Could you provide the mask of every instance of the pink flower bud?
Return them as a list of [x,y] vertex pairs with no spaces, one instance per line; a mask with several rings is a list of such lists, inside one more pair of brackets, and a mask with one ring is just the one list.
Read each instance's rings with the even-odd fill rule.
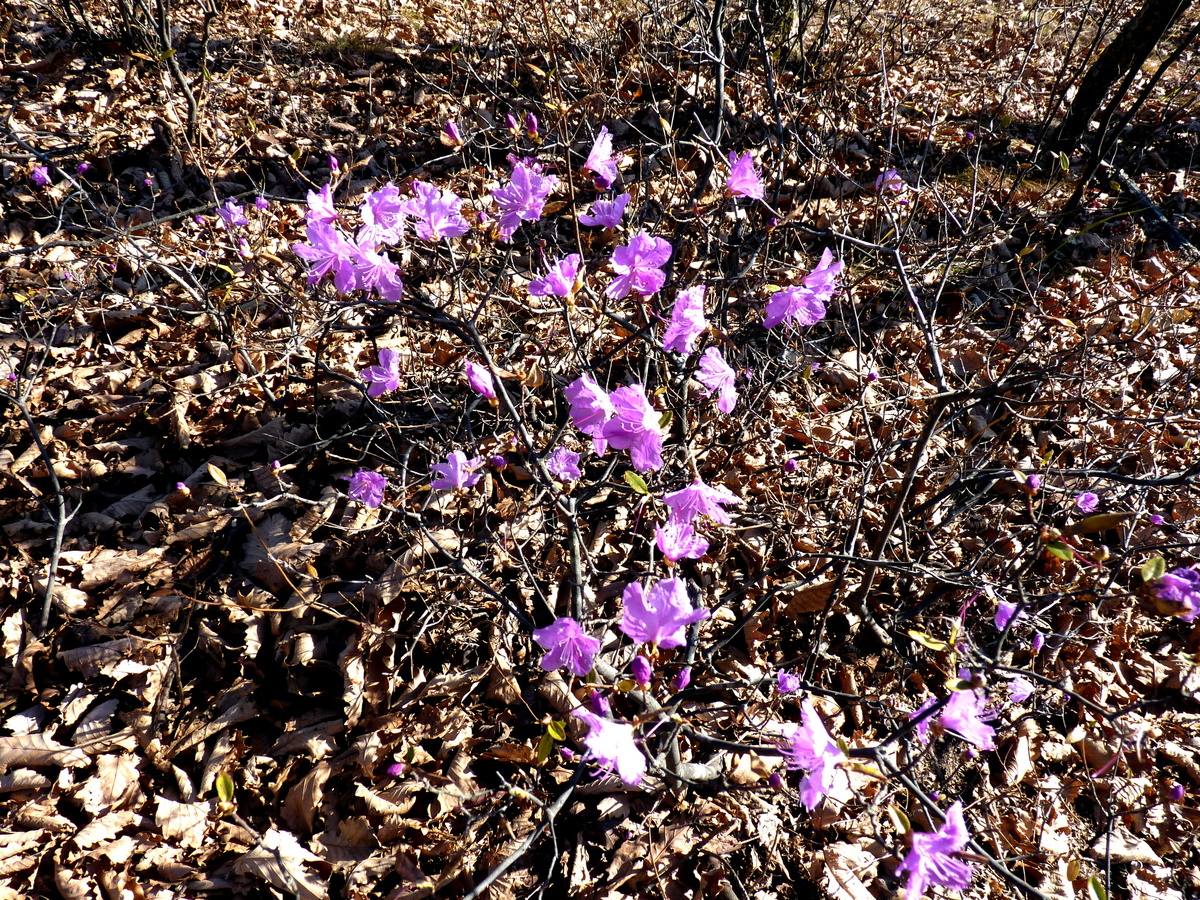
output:
[[651,663],[646,657],[639,655],[632,660],[631,668],[631,672],[635,681],[642,687],[648,687],[652,679],[653,669]]
[[684,667],[675,675],[672,681],[672,689],[676,692],[684,691],[690,683],[691,679],[691,671],[689,667]]
[[539,132],[539,124],[538,119],[534,113],[528,112],[525,118],[526,129],[528,134],[531,139],[537,139]]
[[1150,521],[1152,525],[1159,526],[1163,525],[1165,521],[1164,517],[1161,515],[1155,514],[1150,516]]
[[607,698],[597,690],[592,689],[589,698],[589,705],[594,713],[598,715],[607,717],[611,716],[611,706]]
[[769,776],[768,783],[771,788],[775,790],[780,790],[784,787],[784,783],[782,775],[776,771]]
[[1030,648],[1033,653],[1038,653],[1044,646],[1046,638],[1045,634],[1041,633],[1035,633],[1031,642]]
[[1041,486],[1042,480],[1040,476],[1036,474],[1030,474],[1026,480],[1026,485],[1030,491],[1035,492],[1039,490]]
[[1177,783],[1172,786],[1168,792],[1168,796],[1171,802],[1178,803],[1182,801],[1186,796],[1186,792],[1183,785]]

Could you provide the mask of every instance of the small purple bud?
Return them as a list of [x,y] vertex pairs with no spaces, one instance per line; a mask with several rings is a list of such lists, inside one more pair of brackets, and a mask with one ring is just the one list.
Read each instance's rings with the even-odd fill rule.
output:
[[50,177],[48,167],[39,165],[35,165],[30,176],[31,180],[38,186],[44,186],[50,183]]
[[520,128],[517,118],[511,113],[506,114],[506,125],[509,131],[515,134]]
[[877,371],[871,371],[867,373],[866,379],[870,384],[878,380],[880,376]]
[[340,168],[339,162],[335,156],[331,154],[328,158],[328,162],[331,173],[337,173]]
[[969,132],[965,132],[964,137],[967,141],[972,141],[975,137],[975,133],[967,131]]
[[255,198],[254,204],[257,209],[261,211],[268,209],[270,205],[270,201],[263,196],[260,195]]
[[1150,520],[1151,524],[1156,526],[1160,526],[1164,524],[1165,520],[1163,516],[1158,514],[1150,515]]
[[182,491],[188,488],[187,487],[186,483],[182,481],[178,481],[175,485],[176,491]]
[[566,747],[560,748],[560,753],[563,760],[568,762],[572,761],[576,758],[576,754],[573,749]]
[[271,467],[273,471],[278,471],[281,467],[281,462],[278,460],[272,460]]
[[461,132],[456,122],[452,120],[447,120],[442,128],[443,132],[452,145],[458,146],[463,143]]
[[81,175],[85,174],[90,168],[90,165],[85,161],[81,161],[76,168],[76,174]]
[[403,762],[398,762],[389,766],[387,770],[388,775],[394,777],[399,777],[406,771],[406,764]]
[[769,776],[768,783],[771,788],[775,790],[781,790],[784,786],[784,781],[782,775],[776,771]]
[[589,704],[593,712],[598,715],[606,717],[611,717],[611,707],[607,698],[597,690],[593,689],[590,694],[589,699]]
[[1036,474],[1030,474],[1026,479],[1026,484],[1030,491],[1036,492],[1040,489],[1042,481],[1041,476],[1035,473]]
[[1039,632],[1034,635],[1031,642],[1030,648],[1033,653],[1037,653],[1040,652],[1044,645],[1046,640],[1045,634]]
[[15,372],[11,372],[6,376],[7,380],[11,383],[15,383],[18,381],[18,377]]
[[940,792],[936,791],[931,791],[929,795],[931,800],[935,802],[940,802],[941,798]]
[[814,374],[820,370],[821,366],[820,362],[814,362],[810,364],[810,372]]
[[785,473],[793,473],[798,470],[799,466],[798,461],[794,458],[788,458],[783,464],[782,468]]
[[507,467],[508,463],[507,458],[501,454],[496,454],[491,457],[490,462],[493,467],[498,470],[501,470]]
[[683,667],[674,677],[671,684],[673,691],[678,692],[683,691],[690,684],[691,678],[691,671],[689,667]]
[[653,670],[651,663],[646,657],[639,655],[633,659],[631,666],[631,672],[635,681],[643,688],[649,686],[652,678]]
[[193,216],[193,220],[195,224],[201,225],[205,224],[205,218],[201,215],[198,214]]
[[539,124],[537,116],[531,112],[527,112],[525,119],[526,129],[530,138],[537,139],[539,132]]
[[1186,795],[1186,790],[1182,784],[1177,783],[1172,786],[1168,792],[1168,796],[1171,802],[1178,803],[1182,801]]
[[147,176],[143,181],[144,185],[148,187],[154,187],[154,180],[152,176]]
[[964,758],[968,760],[973,760],[977,758],[979,754],[977,749],[972,746],[967,746],[963,751]]

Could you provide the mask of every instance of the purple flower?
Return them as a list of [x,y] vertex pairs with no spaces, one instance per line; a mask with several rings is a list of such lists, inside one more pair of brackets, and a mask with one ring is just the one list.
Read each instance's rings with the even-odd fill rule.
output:
[[1026,477],[1025,484],[1029,491],[1036,493],[1040,489],[1042,482],[1042,477],[1035,473]]
[[360,250],[338,230],[328,223],[310,221],[306,229],[308,244],[294,244],[292,249],[298,256],[312,263],[307,281],[310,285],[318,283],[326,274],[333,272],[335,288],[343,294],[356,289],[358,282],[355,265]]
[[399,388],[399,354],[392,350],[384,348],[380,350],[378,356],[379,364],[368,367],[361,372],[364,381],[368,383],[368,396],[375,398],[385,393]]
[[530,282],[528,288],[529,293],[534,296],[545,296],[552,295],[565,298],[569,297],[573,293],[581,261],[580,254],[572,253],[557,262],[550,267],[545,275]]
[[806,698],[801,705],[801,726],[793,726],[787,742],[782,748],[787,767],[792,770],[801,769],[807,772],[800,785],[801,800],[810,813],[832,788],[833,778],[839,764],[846,759],[846,755],[831,738],[810,700]]
[[696,377],[710,392],[716,392],[718,396],[717,406],[720,411],[727,414],[732,412],[737,402],[736,373],[726,362],[719,349],[715,347],[708,347],[701,357]]
[[422,240],[437,241],[445,237],[459,237],[467,233],[469,225],[461,213],[462,200],[451,191],[439,191],[437,186],[419,180],[412,182],[411,187],[415,196],[405,203],[404,211],[418,220],[413,229]]
[[919,900],[931,884],[963,891],[969,886],[972,874],[971,866],[950,856],[966,847],[969,839],[963,816],[962,803],[957,801],[947,811],[945,821],[935,833],[911,833],[911,850],[896,869],[896,874],[907,873],[906,900]]
[[1182,784],[1176,783],[1170,788],[1168,796],[1171,801],[1175,803],[1181,802],[1186,797],[1186,789]]
[[404,216],[409,205],[408,201],[401,199],[398,188],[392,184],[388,184],[366,196],[359,208],[363,223],[356,237],[358,244],[365,247],[374,247],[380,244],[394,244],[398,242],[403,232]]
[[786,670],[779,670],[777,674],[777,689],[778,693],[786,695],[799,691],[801,686],[800,678],[795,674]]
[[217,212],[221,219],[225,228],[229,230],[236,227],[249,225],[249,220],[244,216],[243,207],[232,199],[228,199],[224,205],[217,207]]
[[611,705],[607,697],[598,690],[592,689],[589,694],[588,703],[591,710],[599,716],[610,718],[612,714]]
[[50,183],[50,177],[47,166],[41,165],[35,165],[32,170],[30,177],[33,182],[39,186],[44,186]]
[[1192,623],[1200,613],[1200,571],[1193,568],[1179,568],[1162,576],[1155,589],[1157,597],[1170,609],[1179,611],[1170,613],[1178,616],[1182,621]]
[[431,465],[431,472],[442,476],[433,480],[430,487],[435,490],[455,489],[472,487],[479,482],[482,476],[474,471],[483,464],[482,457],[468,459],[462,451],[455,450],[448,455],[445,463]]
[[589,734],[583,739],[588,751],[587,758],[597,762],[603,774],[610,774],[615,771],[626,785],[635,786],[640,784],[646,771],[646,760],[634,741],[632,725],[612,722],[584,709],[576,709],[573,715],[588,724]]
[[580,458],[579,454],[564,447],[559,447],[546,458],[546,467],[549,472],[561,481],[572,481],[580,479],[582,475],[578,464]]
[[782,468],[785,473],[793,473],[797,471],[799,467],[799,462],[794,458],[789,458],[783,463]]
[[84,175],[90,168],[90,164],[85,161],[81,161],[76,168],[76,174],[80,175]]
[[1162,515],[1156,514],[1152,514],[1149,518],[1151,524],[1156,526],[1160,526],[1164,524],[1165,519]]
[[464,367],[468,383],[474,391],[491,401],[496,400],[497,396],[492,376],[488,369],[470,360],[464,360]]
[[536,140],[539,134],[539,122],[537,116],[532,112],[527,112],[525,118],[525,123],[527,134],[531,139]]
[[903,192],[906,187],[904,180],[900,177],[896,169],[892,168],[887,170],[879,175],[874,184],[875,192],[880,193],[887,191],[898,193]]
[[608,228],[615,228],[620,222],[631,197],[629,193],[622,193],[610,201],[599,199],[595,200],[589,213],[581,214],[578,221],[587,226],[602,226]]
[[1023,676],[1017,676],[1007,683],[1010,699],[1016,703],[1023,703],[1035,692],[1035,685]]
[[708,325],[704,315],[704,303],[705,285],[697,285],[679,293],[672,309],[671,318],[662,340],[663,350],[687,354],[693,351],[696,339],[707,329]]
[[365,246],[358,246],[356,255],[353,261],[358,289],[366,291],[375,290],[385,300],[398,303],[403,293],[403,283],[399,274],[398,266],[390,260],[386,253],[379,253]]
[[731,521],[729,514],[721,507],[729,505],[741,505],[743,501],[724,487],[708,485],[697,477],[689,487],[663,495],[663,502],[671,511],[670,518],[672,522],[690,524],[699,516],[706,516],[716,524],[729,525]]
[[[920,719],[915,726],[915,731],[920,742],[924,743],[928,738],[928,732],[933,722],[933,716],[927,716]],[[938,702],[936,698],[931,697],[923,703],[909,715],[909,721],[915,720],[928,710],[935,706]]]
[[340,169],[340,165],[335,155],[331,154],[328,157],[328,163],[331,173],[336,174]]
[[585,632],[577,621],[570,617],[561,617],[549,626],[533,631],[533,639],[547,652],[539,664],[544,671],[553,671],[564,666],[579,677],[586,676],[592,669],[594,657],[601,648],[601,641]]
[[764,327],[772,328],[782,323],[804,326],[811,326],[825,316],[825,304],[831,299],[837,288],[837,279],[843,269],[843,261],[834,259],[831,251],[826,247],[816,268],[804,277],[801,285],[789,287],[775,293],[767,303]]
[[[999,601],[994,616],[994,623],[997,630],[1003,631],[1008,627],[1009,623],[1017,612],[1019,604],[1007,601]],[[1017,619],[1024,618],[1024,612]]]
[[939,717],[940,724],[980,749],[987,750],[995,749],[994,738],[995,730],[984,722],[986,698],[981,690],[955,691],[944,707]]
[[518,131],[520,126],[516,117],[512,112],[506,114],[506,126],[510,132],[514,134]]
[[319,192],[308,191],[307,196],[306,223],[310,226],[314,224],[329,224],[335,221],[339,215],[333,205],[332,186],[326,183]]
[[508,241],[522,221],[536,221],[541,218],[548,195],[560,184],[558,178],[552,175],[542,175],[540,166],[534,161],[519,160],[514,164],[510,184],[496,191],[493,198],[501,210],[498,224],[502,240]]
[[707,609],[694,610],[683,579],[670,578],[661,580],[645,591],[640,583],[633,582],[623,591],[624,610],[620,626],[621,632],[638,643],[648,643],[665,648],[679,647],[686,642],[685,628],[689,625],[707,618],[710,614]]
[[764,187],[755,167],[752,155],[748,152],[739,157],[733,152],[729,152],[728,157],[730,172],[726,186],[730,194],[735,197],[747,197],[760,200],[764,199]]
[[659,550],[670,562],[677,562],[681,559],[700,559],[709,550],[709,542],[702,537],[696,534],[691,524],[669,522],[664,526],[655,526],[656,542]]
[[270,206],[270,201],[265,197],[261,195],[257,195],[254,201],[255,208],[260,211],[266,211]]
[[1089,492],[1084,492],[1076,495],[1075,502],[1080,511],[1086,514],[1093,512],[1099,504],[1099,498],[1095,493]]
[[388,481],[383,475],[366,470],[359,470],[351,477],[348,488],[348,495],[351,499],[361,501],[367,508],[376,508],[382,503],[384,490]]
[[690,683],[691,679],[691,671],[690,667],[684,667],[674,676],[671,683],[671,687],[673,691],[678,692],[685,690]]
[[564,390],[564,394],[570,405],[570,415],[573,422],[580,431],[593,437],[595,452],[602,457],[608,448],[602,433],[605,424],[617,413],[611,398],[589,375],[583,375],[572,383]]
[[443,126],[442,131],[449,145],[456,147],[463,145],[463,140],[461,132],[457,124],[452,120],[447,120]]
[[594,172],[596,184],[605,189],[610,187],[619,176],[617,163],[612,154],[612,136],[605,126],[601,127],[582,169]]
[[632,660],[631,667],[631,673],[635,682],[640,686],[644,688],[650,685],[653,672],[653,668],[649,660],[644,655],[638,655]]
[[612,255],[612,266],[618,277],[606,288],[606,294],[611,298],[620,299],[635,291],[645,296],[652,295],[662,288],[666,276],[660,269],[669,260],[672,251],[671,246],[666,240],[650,236],[643,231],[633,237],[629,244],[617,248]]
[[1046,639],[1045,634],[1039,632],[1032,637],[1030,648],[1032,653],[1039,653],[1044,646]]
[[641,384],[620,387],[608,395],[615,415],[600,428],[599,436],[618,449],[628,449],[635,469],[640,472],[660,469],[663,465],[662,452],[664,436],[659,423],[660,415],[651,405]]

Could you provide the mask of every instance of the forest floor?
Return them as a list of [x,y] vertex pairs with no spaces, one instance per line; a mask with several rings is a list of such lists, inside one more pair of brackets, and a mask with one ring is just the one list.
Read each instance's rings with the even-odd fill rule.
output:
[[[1180,897],[1200,896],[1200,631],[1163,587],[1197,564],[1200,541],[1200,265],[1197,228],[1200,51],[1185,48],[1131,121],[1107,168],[1071,204],[1089,153],[1046,151],[1044,129],[1100,36],[1127,17],[1131,3],[1111,3],[1105,31],[1067,4],[836,4],[822,44],[819,14],[788,50],[753,26],[758,2],[730,5],[718,30],[701,4],[233,0],[171,7],[165,40],[134,10],[124,29],[113,4],[7,0],[0,59],[0,898],[375,897],[887,898],[911,882],[899,865],[959,801],[972,842],[952,847],[972,879],[947,897]],[[407,194],[418,179],[463,198],[463,236],[389,241],[405,285],[399,301],[306,278],[307,196],[330,183],[341,227],[364,222],[360,204],[390,182]],[[644,384],[663,443],[663,466],[634,465],[617,440],[599,457],[563,394],[584,373],[605,389]],[[629,585],[677,576],[704,617],[680,646],[643,649],[653,674],[634,680]],[[700,478],[741,501],[696,522],[708,551],[668,566],[654,539],[669,495]],[[764,328],[764,304],[815,266],[825,249],[845,265],[823,318],[804,328]],[[520,158],[536,158],[559,181],[545,208],[499,239],[494,199]],[[609,257],[641,230],[671,245],[662,289],[618,296]],[[628,209],[615,229],[581,224],[602,186],[583,168],[601,125],[612,133]],[[802,801],[813,767],[784,768],[789,727],[817,716],[841,746],[812,810]],[[573,615],[602,647],[588,676],[547,669],[531,632]],[[644,778],[598,772],[603,749],[575,712],[584,705],[632,725]],[[703,283],[705,330],[689,355],[661,349],[676,297]],[[738,374],[736,408],[719,411],[695,368],[702,348],[719,348]],[[528,285],[567,252],[584,260],[570,297],[531,295]],[[730,195],[728,152],[751,152],[766,189],[762,201]],[[480,478],[456,490],[433,489],[430,472],[461,450]],[[385,350],[398,367],[398,384],[380,394],[363,381]],[[946,711],[965,695],[990,710],[967,734]],[[466,360],[489,368],[499,395],[490,403],[463,376]],[[387,479],[381,504],[347,495],[364,471]],[[581,454],[577,478],[546,469],[556,448]],[[1117,169],[1179,229],[1165,232]],[[1138,96],[1189,20],[1131,87]]]

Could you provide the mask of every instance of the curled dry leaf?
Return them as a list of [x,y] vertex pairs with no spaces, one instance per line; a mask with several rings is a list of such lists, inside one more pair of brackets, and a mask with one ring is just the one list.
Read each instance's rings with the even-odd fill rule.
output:
[[61,766],[71,768],[81,767],[90,763],[91,759],[86,753],[79,749],[61,744],[42,733],[0,737],[0,767],[7,768],[25,766]]
[[256,846],[233,863],[233,870],[239,874],[250,874],[267,882],[280,890],[294,894],[301,900],[327,900],[328,895],[327,886],[306,868],[306,864],[322,863],[321,859],[302,846],[292,834],[272,828],[264,834]]

